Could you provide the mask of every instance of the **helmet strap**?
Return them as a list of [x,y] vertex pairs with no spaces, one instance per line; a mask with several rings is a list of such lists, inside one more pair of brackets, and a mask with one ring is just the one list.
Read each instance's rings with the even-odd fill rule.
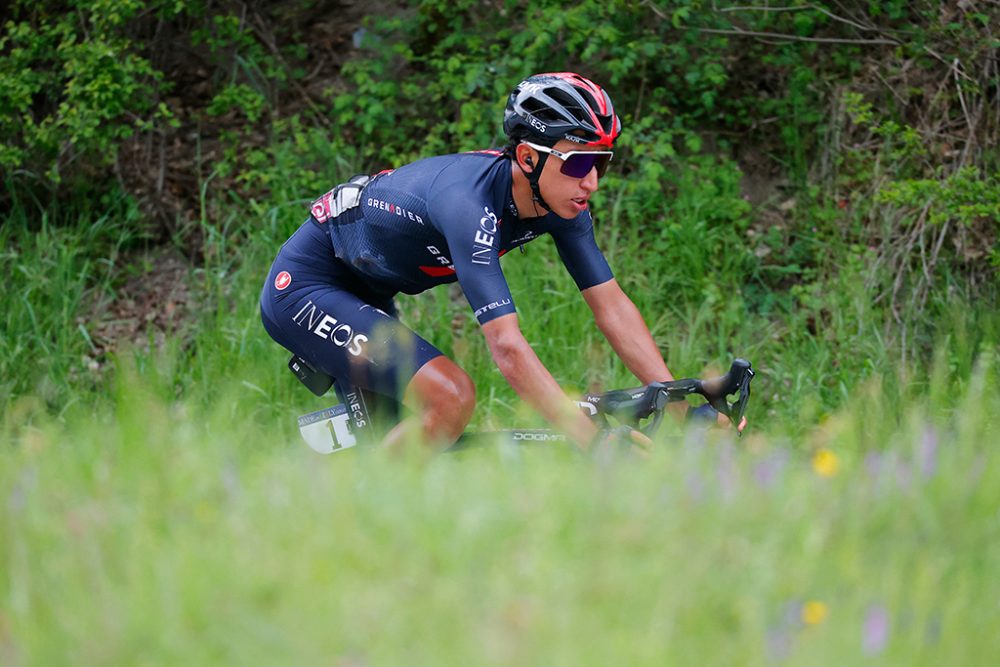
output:
[[515,161],[527,179],[531,189],[533,202],[540,206],[548,212],[552,212],[551,208],[542,197],[538,182],[543,168],[548,157],[547,153],[539,152],[538,160],[530,173],[525,171],[515,156]]

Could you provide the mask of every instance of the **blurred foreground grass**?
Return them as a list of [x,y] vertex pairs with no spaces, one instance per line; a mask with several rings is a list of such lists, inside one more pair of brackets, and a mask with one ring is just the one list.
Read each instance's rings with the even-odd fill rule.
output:
[[29,400],[14,405],[4,421],[0,482],[0,665],[479,665],[796,664],[990,665],[1000,660],[1000,467],[993,452],[1000,405],[993,353],[986,353],[957,396],[932,393],[903,407],[871,391],[797,441],[759,431],[739,441],[723,433],[666,434],[650,461],[580,454],[554,447],[491,448],[425,460],[387,460],[377,451],[351,451],[325,458],[308,451],[287,424],[262,427],[214,406],[167,400],[122,373],[116,405],[94,414],[71,413],[61,421],[37,418]]

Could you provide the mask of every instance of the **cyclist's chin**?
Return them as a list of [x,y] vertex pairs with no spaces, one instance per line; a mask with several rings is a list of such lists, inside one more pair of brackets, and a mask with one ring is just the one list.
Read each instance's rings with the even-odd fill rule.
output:
[[588,209],[588,202],[570,199],[564,202],[555,210],[556,214],[565,219],[574,219],[583,212]]

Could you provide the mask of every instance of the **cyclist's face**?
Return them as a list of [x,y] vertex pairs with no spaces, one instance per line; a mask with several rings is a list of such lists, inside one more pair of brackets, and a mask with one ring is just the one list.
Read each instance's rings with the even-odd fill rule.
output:
[[[560,173],[561,159],[551,155],[547,159],[539,180],[542,197],[558,216],[567,219],[572,219],[588,208],[590,196],[598,189],[598,178],[596,168],[592,169],[587,175],[581,178],[576,178]],[[585,150],[580,145],[567,140],[561,140],[552,147],[558,151],[567,153],[577,150]]]

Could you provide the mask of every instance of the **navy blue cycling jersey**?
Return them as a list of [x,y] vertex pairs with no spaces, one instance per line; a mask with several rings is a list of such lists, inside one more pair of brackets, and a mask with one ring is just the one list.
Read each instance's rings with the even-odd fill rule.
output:
[[[367,288],[386,297],[400,292],[415,294],[441,284],[458,281],[480,324],[515,311],[512,297],[500,266],[499,256],[548,232],[553,238],[562,261],[581,290],[603,283],[614,277],[604,257],[596,245],[590,213],[586,210],[570,221],[552,214],[535,218],[520,218],[512,197],[511,161],[498,151],[480,151],[424,159],[377,175],[363,189],[358,207],[334,218],[326,219],[334,205],[334,190],[313,204],[313,220],[327,231],[337,258],[363,279]],[[296,235],[288,243],[316,239],[311,235]],[[314,248],[317,256],[329,252],[329,248]],[[299,254],[310,254],[309,248],[298,248]]]

